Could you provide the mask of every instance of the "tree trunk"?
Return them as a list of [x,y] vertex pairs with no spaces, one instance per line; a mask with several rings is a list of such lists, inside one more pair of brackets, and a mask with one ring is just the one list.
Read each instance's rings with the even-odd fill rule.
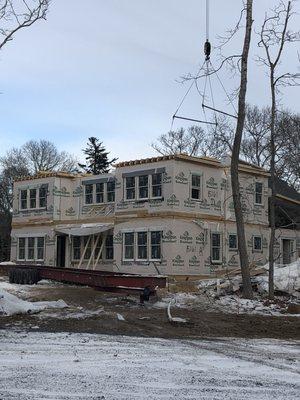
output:
[[252,10],[253,0],[247,0],[246,21],[246,30],[244,40],[243,50],[241,62],[241,75],[238,104],[238,116],[236,129],[232,153],[231,166],[231,175],[232,191],[234,206],[236,223],[237,227],[238,246],[243,284],[243,296],[246,298],[252,298],[253,296],[250,276],[248,256],[246,243],[242,205],[240,192],[239,175],[238,168],[241,143],[245,120],[246,96],[247,86],[248,64],[248,58],[251,38],[252,26]]
[[271,66],[270,82],[271,86],[271,91],[272,101],[271,110],[270,133],[270,151],[271,155],[270,164],[270,178],[271,194],[269,208],[270,227],[271,231],[270,233],[269,252],[269,298],[272,299],[274,298],[274,254],[275,232],[275,194],[276,196],[275,187],[275,126],[276,104],[276,97],[274,79],[274,70]]

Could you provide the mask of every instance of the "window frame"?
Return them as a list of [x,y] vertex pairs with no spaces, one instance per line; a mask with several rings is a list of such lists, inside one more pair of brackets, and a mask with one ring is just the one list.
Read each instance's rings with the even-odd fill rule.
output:
[[[162,243],[163,231],[155,229],[139,229],[135,231],[122,231],[122,262],[132,261],[149,263],[152,262],[157,262],[161,261],[162,257]],[[139,251],[138,239],[138,235],[142,233],[146,233],[147,235],[146,246],[147,244],[147,258],[139,258],[138,249]],[[129,259],[125,258],[125,234],[133,234],[133,258]],[[160,246],[160,258],[152,258],[152,246]],[[154,232],[160,232],[160,240],[159,244],[152,244],[152,240],[151,235]]]
[[[26,237],[18,237],[17,250],[17,261],[26,261]],[[24,246],[21,248],[24,248],[24,258],[20,258],[19,255],[20,257],[20,241],[21,239],[24,240]]]
[[[252,240],[253,252],[259,252],[259,253],[263,252],[263,244],[262,235],[253,235]],[[256,249],[255,246],[255,238],[259,238],[260,240],[260,249]]]
[[[20,236],[16,239],[18,240],[17,245],[17,261],[28,261],[32,262],[37,261],[44,262],[45,260],[45,249],[46,251],[45,242],[45,237],[43,236]],[[24,258],[20,258],[20,252],[19,254],[20,248],[20,240],[24,240]],[[33,239],[33,246],[30,247],[30,249],[33,249],[33,258],[29,258],[28,256],[29,252],[29,239]],[[38,258],[38,250],[39,248],[43,248],[43,254],[43,258]],[[38,239],[43,239],[43,247],[38,245]]]
[[[149,261],[151,262],[155,262],[161,261],[162,257],[162,231],[160,230],[150,230],[149,233],[150,233],[149,244]],[[152,241],[152,236],[151,234],[155,232],[155,233],[159,232],[160,234],[160,240],[159,244],[160,250],[160,258],[153,258],[152,255],[152,246],[158,246],[157,244],[153,244]]]
[[[27,211],[36,210],[45,210],[47,207],[47,188],[45,187],[31,187],[24,189],[20,188],[19,191],[19,209],[20,211],[24,211],[29,210]],[[45,204],[44,206],[40,206],[40,202],[41,198],[45,200]],[[45,190],[45,194],[44,196],[40,196],[41,190]],[[31,207],[31,201],[34,200],[35,202],[35,207]],[[22,199],[22,193],[26,193],[26,198]],[[26,202],[26,208],[22,207],[22,202]],[[35,191],[35,197],[31,196],[32,191]]]
[[[229,251],[237,251],[238,249],[238,238],[236,233],[229,233],[228,236],[228,247]],[[230,247],[230,236],[235,236],[236,240],[236,247]]]
[[[155,173],[147,173],[140,175],[123,177],[124,197],[125,201],[142,201],[162,199],[163,197],[163,177],[162,179],[163,174],[160,172]],[[147,187],[147,191],[148,197],[140,197],[140,190],[141,186],[143,188]],[[140,186],[139,179],[140,181],[140,177],[145,177],[143,176],[147,176],[147,181],[148,179],[147,185]],[[153,191],[155,187],[160,187],[160,191],[161,195],[159,196],[153,196]],[[153,184],[153,178],[154,174],[156,176],[160,175],[160,183]],[[127,190],[134,190],[134,198],[128,198],[127,196]],[[127,187],[127,178],[133,179],[134,186]]]
[[[136,236],[134,231],[126,231],[128,232],[123,232],[122,241],[122,260],[125,261],[135,261],[135,240],[136,242],[135,238]],[[125,235],[127,234],[133,234],[133,244],[131,245],[129,245],[133,247],[133,258],[125,258],[126,252],[125,246],[126,248],[125,241]]]
[[[158,173],[150,174],[149,177],[150,177],[149,188],[150,199],[161,199],[163,196],[163,188],[162,173],[160,172]],[[161,196],[153,196],[153,188],[156,187],[160,187]],[[153,184],[153,177],[154,175],[157,176],[159,175],[160,177],[160,183],[158,184]]]
[[[115,179],[105,181],[101,182],[90,183],[88,184],[83,184],[84,188],[84,205],[86,206],[90,206],[102,204],[108,204],[115,203]],[[97,195],[99,195],[102,194],[103,198],[103,202],[97,202]],[[87,203],[86,201],[87,195],[91,195],[92,202],[91,203]],[[92,188],[92,192],[90,193],[86,193],[86,188],[88,187],[91,186]],[[108,191],[108,184],[113,184],[114,186],[113,185],[114,190],[112,190]],[[97,190],[97,185],[103,185],[103,191]],[[113,200],[109,200],[108,198],[108,194],[112,195],[113,193]]]
[[[254,204],[257,205],[262,205],[263,203],[263,183],[261,182],[255,182],[255,186],[254,199]],[[260,185],[261,189],[261,192],[258,192],[257,189],[257,185]],[[257,195],[259,195],[261,200],[261,202],[257,202]]]
[[[210,239],[211,237],[210,250],[210,255],[211,263],[214,264],[221,264],[222,262],[222,234],[219,232],[211,232]],[[217,261],[217,259],[213,259],[213,248],[219,248],[220,252],[219,251],[220,257]],[[213,241],[212,239],[213,235],[218,235],[219,237],[219,247],[215,246],[213,246]]]
[[[137,176],[136,182],[135,183],[137,186],[136,195],[138,200],[148,200],[149,198],[149,182],[150,184],[149,174],[144,174],[146,175],[141,175]],[[147,194],[147,196],[145,197],[141,197],[140,194],[140,190],[146,188]],[[145,185],[140,185],[140,179],[146,177],[147,181],[147,184]]]
[[[194,201],[201,201],[202,199],[202,174],[192,172],[191,174],[190,187],[190,199]],[[195,177],[199,178],[199,186],[197,186],[193,185],[193,177]],[[199,190],[199,196],[198,198],[194,198],[193,195],[193,189],[195,190]]]
[[[35,255],[35,260],[38,261],[44,261],[45,259],[45,237],[41,236],[37,236],[36,238],[35,236],[35,250],[36,254]],[[38,250],[42,248],[43,250],[43,258],[39,258],[38,255]],[[38,240],[41,239],[43,240],[43,246],[38,246]]]
[[[135,255],[136,253],[136,258],[134,258],[138,261],[148,261],[149,255],[149,238],[148,231],[137,231],[136,233],[135,231],[136,241],[136,250]],[[139,247],[146,247],[146,258],[139,258]],[[139,234],[146,234],[146,244],[140,245],[139,246],[138,240],[139,242]]]

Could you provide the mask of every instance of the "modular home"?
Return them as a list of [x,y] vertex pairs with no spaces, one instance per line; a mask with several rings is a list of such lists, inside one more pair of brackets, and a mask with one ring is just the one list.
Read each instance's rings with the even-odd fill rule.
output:
[[[13,217],[11,239],[11,261],[22,264],[36,264],[52,266],[102,270],[149,275],[158,274],[177,276],[212,276],[217,270],[236,269],[239,265],[238,246],[230,177],[230,159],[219,160],[212,158],[181,155],[172,155],[117,163],[112,173],[96,175],[70,174],[60,172],[42,173],[15,181],[14,188]],[[268,202],[270,194],[268,183],[269,173],[263,169],[240,161],[240,191],[242,198],[248,253],[251,264],[263,265],[267,262],[270,231],[268,216]],[[299,230],[282,228],[277,230],[275,252],[277,262],[283,262],[288,253],[289,260],[293,262],[299,255],[300,240]]]

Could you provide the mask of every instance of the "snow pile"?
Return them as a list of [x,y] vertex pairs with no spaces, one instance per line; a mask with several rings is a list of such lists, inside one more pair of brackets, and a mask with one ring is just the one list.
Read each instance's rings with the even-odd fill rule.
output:
[[257,299],[249,300],[251,299],[243,299],[236,295],[228,295],[226,296],[221,296],[216,302],[217,307],[219,307],[223,312],[239,314],[247,313],[248,314],[273,315],[281,315],[285,312],[287,307],[283,308],[279,304],[271,303]]
[[0,316],[2,315],[9,316],[17,314],[36,313],[43,310],[51,308],[64,308],[68,306],[63,300],[53,301],[49,301],[33,302],[25,301],[3,290],[0,290]]
[[[300,258],[298,260],[288,265],[281,266],[277,265],[274,268],[274,286],[276,290],[287,293],[292,295],[296,295],[300,290]],[[256,278],[258,283],[260,291],[268,291],[268,275],[264,276],[260,276]],[[269,265],[267,263],[263,268],[267,270],[269,269]]]

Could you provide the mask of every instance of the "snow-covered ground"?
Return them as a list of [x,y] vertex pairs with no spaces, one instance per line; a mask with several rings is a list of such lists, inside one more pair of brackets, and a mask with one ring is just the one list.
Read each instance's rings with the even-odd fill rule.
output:
[[80,399],[130,400],[137,399],[175,399],[258,400],[277,399],[294,400],[299,397],[300,390],[299,367],[299,343],[294,341],[227,339],[193,341],[189,340],[169,340],[131,337],[76,334],[29,333],[12,331],[0,331],[0,399],[11,400],[28,400],[59,399],[63,400]]

